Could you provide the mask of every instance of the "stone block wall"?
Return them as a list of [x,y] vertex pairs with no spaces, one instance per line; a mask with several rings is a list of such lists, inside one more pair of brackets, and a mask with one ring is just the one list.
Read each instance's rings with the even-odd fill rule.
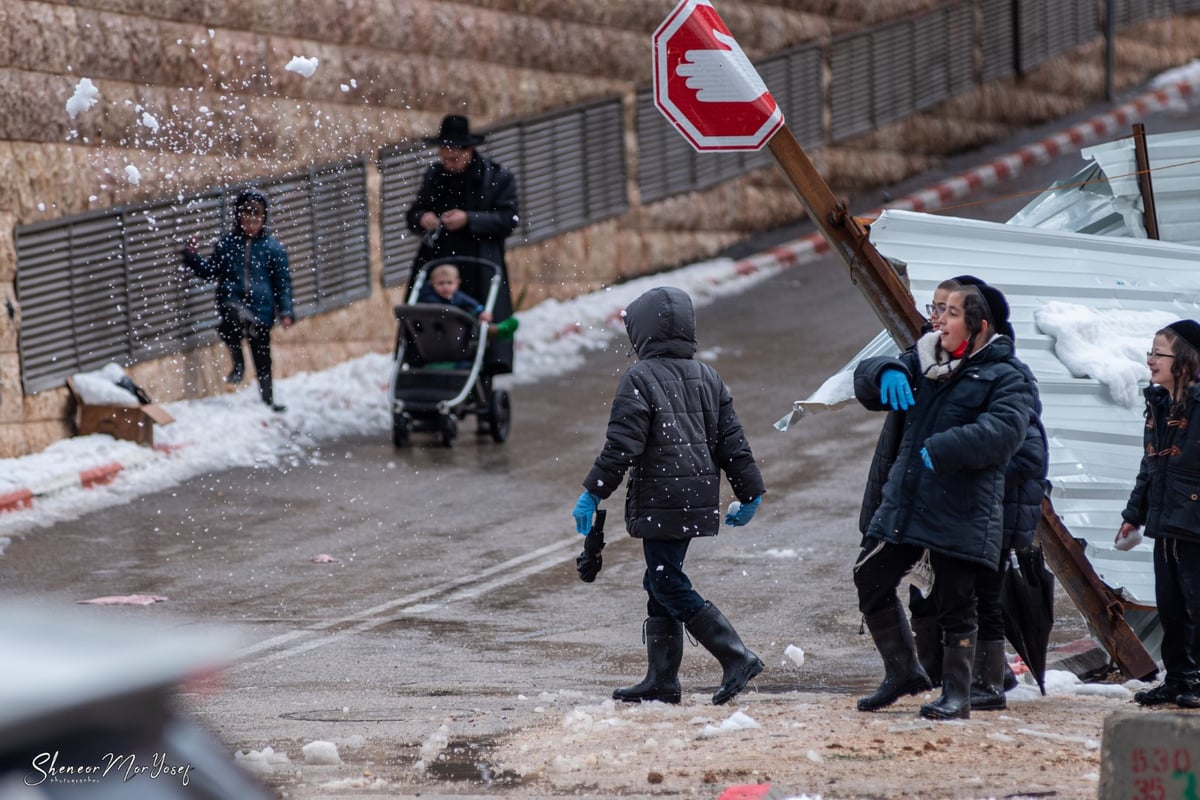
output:
[[[298,4],[267,0],[0,0],[0,96],[7,100],[0,122],[0,296],[7,302],[0,316],[0,458],[36,451],[73,431],[66,388],[24,396],[19,376],[15,227],[340,160],[430,134],[446,112],[466,113],[479,128],[616,93],[624,96],[632,208],[620,218],[509,252],[513,292],[525,291],[526,305],[711,256],[753,233],[792,222],[803,213],[789,185],[771,169],[747,175],[703,192],[643,206],[637,200],[634,95],[649,80],[650,34],[674,6],[674,0],[313,0]],[[884,130],[814,153],[814,161],[835,191],[849,198],[922,171],[947,154],[969,149],[1080,108],[1104,95],[1103,50],[1097,45],[1057,60],[1027,77],[990,86]],[[324,368],[357,354],[391,349],[399,290],[380,291],[379,174],[371,168],[368,181],[373,296],[352,306],[305,320],[274,337],[279,375]],[[720,13],[751,58],[936,7],[941,0],[722,0]],[[1123,32],[1118,50],[1118,89],[1135,85],[1157,71],[1190,61],[1200,37],[1200,20],[1187,18],[1156,22]],[[131,368],[155,398],[166,401],[220,391],[228,357],[218,345]],[[97,106],[70,119],[64,105],[83,76],[93,80],[101,95]],[[292,56],[317,57],[321,65],[308,79],[284,68]],[[137,183],[127,177],[126,166],[136,167]]]

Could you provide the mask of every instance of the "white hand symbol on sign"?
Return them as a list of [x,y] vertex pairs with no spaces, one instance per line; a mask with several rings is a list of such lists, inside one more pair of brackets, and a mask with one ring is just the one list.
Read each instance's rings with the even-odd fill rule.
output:
[[685,84],[688,88],[697,90],[697,100],[701,102],[718,102],[733,103],[753,101],[768,91],[759,75],[734,38],[713,29],[713,35],[721,43],[729,46],[731,50],[686,50],[686,61],[677,66],[676,74],[687,79]]

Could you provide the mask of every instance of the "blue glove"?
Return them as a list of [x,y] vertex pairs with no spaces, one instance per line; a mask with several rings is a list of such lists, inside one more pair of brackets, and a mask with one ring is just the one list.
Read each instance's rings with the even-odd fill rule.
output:
[[930,471],[935,472],[934,467],[929,453],[927,447],[923,447],[920,451],[920,455],[925,467]]
[[761,502],[761,495],[748,502],[742,503],[736,511],[726,514],[724,521],[727,526],[744,526],[750,522]]
[[907,377],[904,372],[898,369],[888,368],[882,374],[880,380],[881,399],[894,410],[904,411],[914,405],[915,401]]
[[574,508],[573,513],[578,534],[585,536],[589,533],[593,523],[593,517],[601,498],[585,490],[580,496]]

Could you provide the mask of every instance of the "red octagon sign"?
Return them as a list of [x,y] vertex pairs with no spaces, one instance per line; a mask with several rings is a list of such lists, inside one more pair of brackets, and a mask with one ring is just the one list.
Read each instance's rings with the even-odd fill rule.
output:
[[710,0],[682,0],[652,36],[655,104],[698,151],[759,150],[784,123],[783,115],[759,75],[711,4]]

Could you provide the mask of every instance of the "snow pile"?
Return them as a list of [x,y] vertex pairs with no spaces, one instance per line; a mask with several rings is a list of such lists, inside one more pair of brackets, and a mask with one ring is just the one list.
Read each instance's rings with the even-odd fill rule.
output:
[[139,406],[139,401],[135,394],[119,384],[126,375],[123,369],[116,363],[109,363],[99,370],[78,373],[72,377],[72,382],[81,401],[90,405],[114,405],[130,407]]
[[285,753],[278,753],[268,746],[259,751],[254,750],[244,751],[236,751],[233,756],[236,763],[253,774],[260,776],[272,774],[277,767],[283,768],[291,764],[290,760]]
[[414,769],[423,773],[428,767],[429,762],[433,761],[449,744],[449,729],[447,724],[443,723],[440,727],[429,736],[422,744],[420,748],[420,758],[414,763]]
[[337,747],[333,742],[318,740],[302,746],[302,752],[306,763],[314,765],[330,765],[335,766],[342,763]]
[[758,722],[743,712],[739,710],[718,725],[707,724],[700,732],[700,737],[710,738],[719,734],[757,728],[761,727]]
[[1141,401],[1140,385],[1148,384],[1149,374],[1145,354],[1151,348],[1155,332],[1181,317],[1167,312],[1093,308],[1089,306],[1052,300],[1033,312],[1038,330],[1055,338],[1055,354],[1076,378],[1091,377],[1106,385],[1114,401],[1127,407],[1133,407]]

